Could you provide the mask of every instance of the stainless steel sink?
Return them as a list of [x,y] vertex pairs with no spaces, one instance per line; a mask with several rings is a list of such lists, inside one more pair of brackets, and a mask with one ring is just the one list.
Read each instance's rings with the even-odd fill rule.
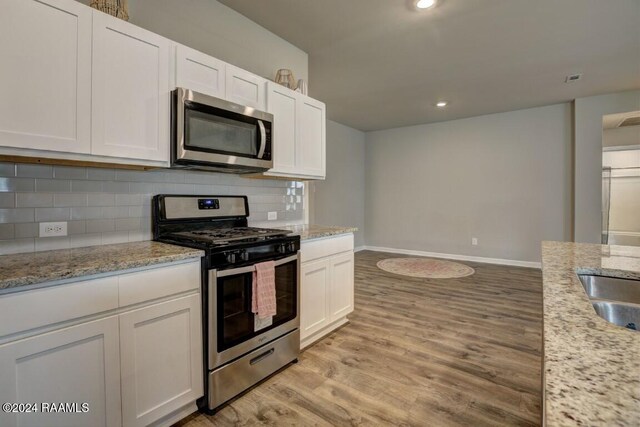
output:
[[593,299],[601,299],[640,304],[640,280],[636,280],[590,275],[579,275],[579,278],[588,296]]
[[592,303],[596,313],[609,322],[630,329],[638,331],[640,328],[640,305],[632,304],[625,304],[608,301],[593,301]]
[[597,314],[609,322],[633,330],[640,331],[640,280],[625,279],[610,277],[591,275],[579,275],[580,281],[590,299]]

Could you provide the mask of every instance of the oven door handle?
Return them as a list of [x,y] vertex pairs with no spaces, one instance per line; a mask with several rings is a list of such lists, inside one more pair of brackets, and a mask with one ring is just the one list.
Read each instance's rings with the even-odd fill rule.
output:
[[[255,270],[255,265],[244,267],[227,270],[217,271],[215,276],[219,278],[224,277],[241,274],[252,272]],[[285,264],[289,262],[295,261],[299,258],[297,254],[292,256],[275,261],[275,267]]]
[[260,145],[259,150],[257,156],[258,160],[263,158],[266,146],[266,130],[264,124],[262,120],[257,120],[260,132]]

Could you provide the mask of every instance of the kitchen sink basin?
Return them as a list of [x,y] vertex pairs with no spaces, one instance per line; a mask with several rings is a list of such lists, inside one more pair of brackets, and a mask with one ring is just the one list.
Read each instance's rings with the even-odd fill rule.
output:
[[626,304],[609,301],[593,301],[592,304],[597,314],[609,322],[630,329],[638,331],[640,328],[640,305],[634,304]]
[[592,299],[600,299],[640,304],[640,280],[625,279],[592,275],[579,275],[579,278],[588,296]]

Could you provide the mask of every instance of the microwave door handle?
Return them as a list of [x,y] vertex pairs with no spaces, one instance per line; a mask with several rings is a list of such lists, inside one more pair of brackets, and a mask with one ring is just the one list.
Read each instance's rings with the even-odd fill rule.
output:
[[266,146],[266,130],[264,124],[262,120],[257,120],[260,132],[260,145],[259,150],[257,156],[259,159],[263,159],[264,153]]

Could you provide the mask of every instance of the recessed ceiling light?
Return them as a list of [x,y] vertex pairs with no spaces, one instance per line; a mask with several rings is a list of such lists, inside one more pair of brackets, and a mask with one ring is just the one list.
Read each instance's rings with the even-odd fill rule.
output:
[[436,103],[436,106],[439,108],[443,108],[447,106],[448,104],[448,102],[444,101],[440,101]]
[[435,5],[436,1],[437,0],[418,0],[416,4],[416,7],[420,9],[426,9],[431,7]]

